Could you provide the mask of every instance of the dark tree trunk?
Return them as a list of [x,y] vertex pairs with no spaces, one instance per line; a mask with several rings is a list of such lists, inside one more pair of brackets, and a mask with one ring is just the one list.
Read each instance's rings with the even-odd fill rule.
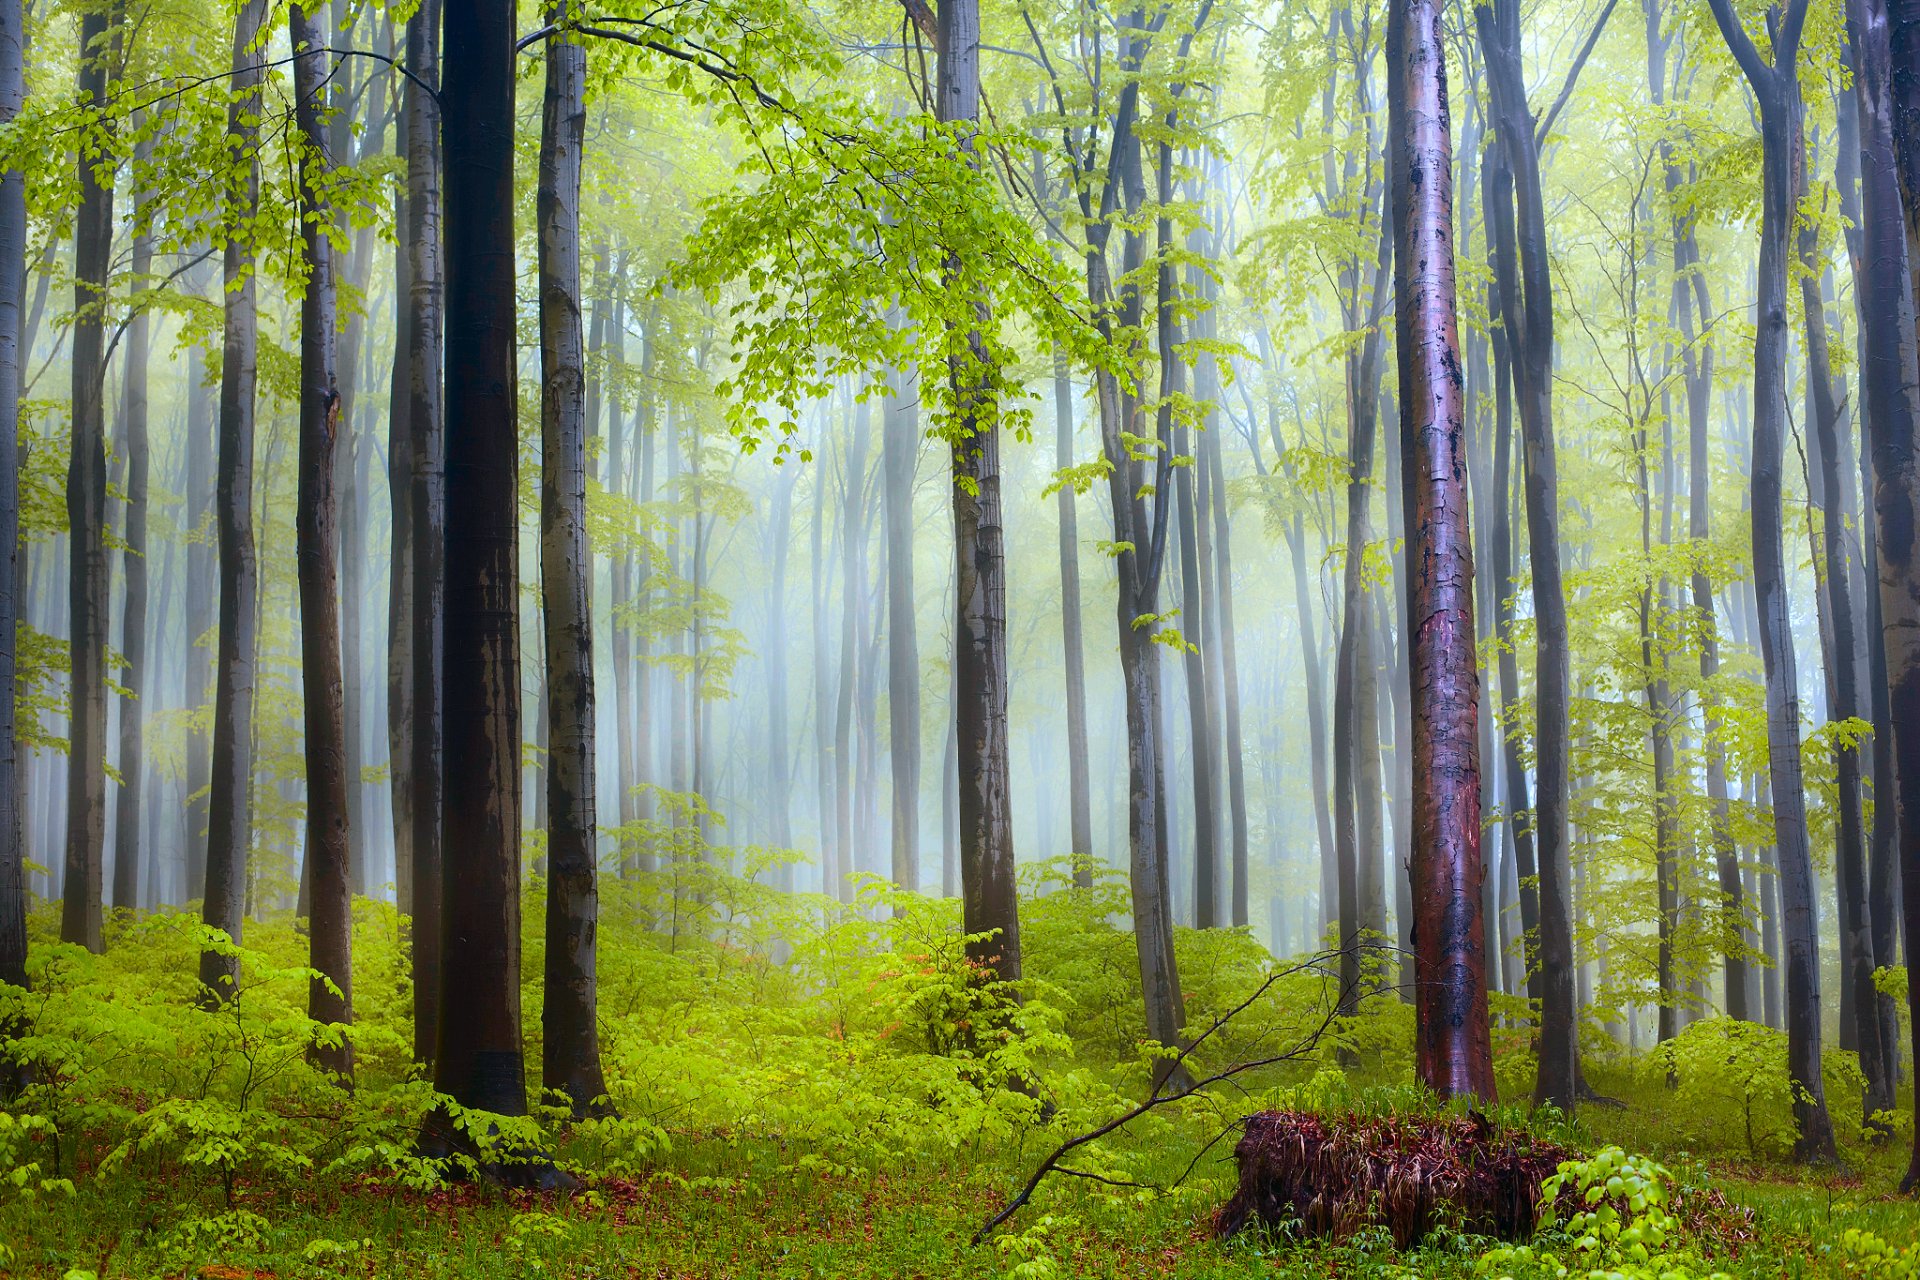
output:
[[1507,810],[1506,835],[1509,858],[1520,881],[1519,906],[1526,994],[1533,1000],[1543,1000],[1543,974],[1534,955],[1540,933],[1534,834],[1536,816],[1522,753],[1517,650],[1513,634],[1515,581],[1512,486],[1514,355],[1505,318],[1514,290],[1512,284],[1515,258],[1511,174],[1503,148],[1491,146],[1482,171],[1489,246],[1497,278],[1489,294],[1496,397],[1490,556],[1497,598],[1493,606],[1499,647],[1502,764]]
[[[1920,412],[1915,393],[1914,271],[1920,235],[1920,4],[1912,0],[1866,0],[1855,36],[1856,76],[1888,103],[1884,125],[1878,109],[1862,109],[1865,279],[1874,287],[1860,299],[1867,349],[1863,363],[1872,458],[1875,545],[1894,777],[1907,956],[1909,1007],[1920,1013],[1920,966],[1911,962],[1914,939],[1920,935],[1920,545],[1915,542],[1920,521],[1920,458],[1915,455]],[[1920,1017],[1914,1017],[1909,1071],[1920,1099]],[[1920,1134],[1919,1130],[1902,1191],[1920,1188]],[[1890,190],[1889,151],[1900,191]],[[1904,208],[1904,237],[1894,217]]]
[[446,27],[443,71],[446,275],[445,402],[445,598],[442,683],[444,756],[441,974],[460,977],[441,984],[434,1085],[462,1106],[510,1115],[526,1114],[520,1007],[521,686],[519,645],[518,466],[514,240],[514,5],[508,0],[471,0]]
[[1796,662],[1784,562],[1782,502],[1787,324],[1788,243],[1802,167],[1801,102],[1796,63],[1807,0],[1790,0],[1769,10],[1772,62],[1759,55],[1728,0],[1711,0],[1714,17],[1759,103],[1763,167],[1753,394],[1752,531],[1761,652],[1766,673],[1769,764],[1779,872],[1789,1075],[1796,1086],[1797,1153],[1802,1159],[1832,1161],[1837,1157],[1821,1074],[1820,974],[1814,889],[1805,817]]
[[414,1060],[432,1064],[438,1044],[445,928],[442,886],[445,785],[445,577],[447,484],[443,366],[445,316],[441,208],[440,104],[425,87],[439,85],[440,0],[424,0],[407,27],[407,64],[421,83],[410,78],[404,90],[408,178],[406,251],[408,295],[396,304],[405,308],[407,399],[409,578],[409,693],[412,709],[406,807],[413,821],[407,842],[411,865]]
[[[17,628],[22,612],[19,540],[19,496],[17,484],[0,485],[0,983],[26,987],[26,905],[24,779],[16,713]],[[27,217],[24,172],[17,167],[0,172],[0,423],[17,423],[23,358],[31,354],[22,348],[22,308],[26,268]],[[24,60],[26,31],[21,0],[0,0],[0,128],[16,119],[25,104]],[[0,430],[0,475],[17,476],[22,462],[16,430]]]
[[[404,169],[397,180],[394,196],[396,239],[393,264],[394,302],[393,355],[388,386],[388,425],[386,459],[390,521],[386,664],[386,739],[389,756],[394,879],[398,913],[417,928],[412,844],[414,831],[413,730],[416,688],[414,684],[413,563],[415,548],[412,506],[413,448],[411,409],[413,381],[411,325],[412,290],[409,183]],[[410,154],[407,114],[403,107],[396,133],[397,153],[404,162]],[[418,91],[409,81],[399,86],[403,105]]]
[[[1831,633],[1829,718],[1836,720],[1854,719],[1867,709],[1861,705],[1856,657],[1856,619],[1841,466],[1844,458],[1839,422],[1842,411],[1830,368],[1825,305],[1819,285],[1819,233],[1816,224],[1804,223],[1799,233],[1803,314],[1819,476],[1810,478],[1824,511],[1821,551]],[[1835,874],[1843,990],[1850,994],[1842,1015],[1850,1015],[1852,1048],[1857,1053],[1865,1078],[1865,1115],[1893,1108],[1893,1085],[1882,1048],[1878,993],[1873,981],[1874,953],[1867,893],[1861,763],[1858,745],[1836,744],[1837,834]]]
[[[148,433],[148,372],[150,328],[144,304],[137,302],[126,324],[122,447],[124,451],[126,511],[122,557],[123,575],[122,655],[127,663],[120,682],[128,693],[120,708],[119,752],[112,904],[122,908],[138,908],[141,855],[141,814],[145,777],[143,745],[147,703],[145,695],[159,692],[149,668],[146,640],[148,606],[147,515],[150,460]],[[130,264],[136,290],[146,288],[152,264],[151,210],[145,209],[146,193],[137,193]],[[135,145],[136,172],[150,160],[151,141],[143,139]]]
[[107,462],[103,404],[105,379],[104,316],[112,257],[115,143],[112,115],[108,113],[110,66],[116,50],[121,14],[118,4],[90,6],[80,18],[79,97],[98,118],[89,121],[79,160],[79,203],[75,218],[75,316],[72,326],[72,417],[66,503],[71,551],[68,580],[72,710],[68,757],[67,820],[61,940],[102,951],[102,879],[105,829],[108,609],[109,578],[106,539]]
[[898,887],[917,892],[921,886],[919,843],[919,808],[921,728],[920,676],[914,605],[912,490],[920,451],[921,431],[914,390],[903,372],[891,373],[883,432],[884,501],[887,589],[888,700],[892,795],[892,879]]
[[[1075,863],[1074,882],[1081,887],[1091,887],[1093,849],[1081,591],[1078,552],[1076,490],[1072,484],[1061,484],[1057,496],[1067,730],[1070,852],[1086,864]],[[1065,349],[1055,346],[1053,371],[1056,438],[1055,466],[1063,470],[1073,465],[1075,427],[1072,389]]]
[[1495,1099],[1482,938],[1478,739],[1478,673],[1476,668],[1472,558],[1464,450],[1465,417],[1453,271],[1450,123],[1441,6],[1431,0],[1407,0],[1389,7],[1386,48],[1389,113],[1388,157],[1396,238],[1396,331],[1401,394],[1401,450],[1408,547],[1409,671],[1412,691],[1413,881],[1416,904],[1416,1063],[1421,1083],[1444,1095]]
[[[1536,1099],[1572,1111],[1579,1079],[1567,838],[1569,703],[1568,631],[1560,555],[1558,496],[1552,411],[1553,307],[1535,119],[1527,100],[1522,64],[1520,11],[1517,0],[1498,0],[1497,8],[1477,7],[1476,18],[1488,73],[1498,143],[1512,181],[1517,229],[1502,288],[1503,314],[1526,454],[1524,481],[1536,640],[1536,795],[1531,830],[1538,858],[1541,1037]],[[1507,211],[1487,209],[1490,227],[1505,221]]]
[[[289,37],[294,59],[296,110],[302,141],[299,200],[307,277],[301,312],[297,530],[304,738],[308,805],[306,828],[306,878],[310,887],[310,963],[316,974],[310,984],[309,1017],[326,1024],[351,1024],[351,855],[349,843],[347,757],[339,613],[337,480],[341,423],[336,364],[336,293],[329,205],[323,193],[333,162],[324,116],[328,56],[326,31],[296,2],[289,9]],[[316,1054],[324,1068],[351,1080],[351,1044],[344,1038]]]
[[[220,391],[216,497],[220,582],[208,832],[203,917],[207,925],[224,931],[237,945],[241,940],[252,829],[253,725],[258,614],[257,571],[252,512],[256,363],[258,339],[253,244],[244,223],[229,236],[224,255],[224,334]],[[237,217],[258,205],[259,170],[256,157],[263,53],[258,47],[267,9],[266,0],[244,0],[237,15],[233,48],[233,101],[227,117],[228,160],[238,174],[227,194],[229,213]],[[202,954],[199,977],[214,999],[225,999],[238,979],[237,958],[210,950]]]
[[[565,1095],[575,1117],[584,1117],[607,1092],[600,1064],[597,1024],[597,817],[592,609],[589,589],[593,565],[587,527],[587,438],[593,426],[585,414],[585,364],[580,302],[579,205],[585,129],[586,51],[577,38],[555,35],[545,42],[546,78],[538,180],[539,296],[542,383],[541,562],[550,736],[546,776],[550,817],[543,1008],[543,1090]],[[566,0],[548,9],[548,22],[563,23],[570,17]]]
[[[956,411],[952,452],[956,579],[955,667],[960,699],[956,708],[958,800],[964,931],[987,936],[967,948],[972,959],[1008,981],[1021,975],[1019,923],[1012,832],[1008,721],[1008,650],[1006,628],[1006,569],[1001,503],[998,406],[992,403],[984,341],[971,333],[965,355],[954,358],[949,372]],[[980,113],[980,20],[977,0],[941,0],[938,9],[937,118],[961,125],[963,152],[969,163],[978,164],[971,133]]]

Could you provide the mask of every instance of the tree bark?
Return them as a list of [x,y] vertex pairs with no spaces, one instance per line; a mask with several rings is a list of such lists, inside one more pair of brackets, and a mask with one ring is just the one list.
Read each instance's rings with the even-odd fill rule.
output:
[[913,556],[914,538],[913,491],[922,434],[913,390],[906,374],[895,369],[890,376],[883,433],[884,504],[887,587],[888,700],[892,803],[891,823],[892,879],[899,888],[920,891],[919,808],[921,742],[920,672],[915,618]]
[[[1912,0],[1865,0],[1855,41],[1857,80],[1887,102],[1885,125],[1862,98],[1864,279],[1872,286],[1861,302],[1866,349],[1863,364],[1872,462],[1875,545],[1893,765],[1908,968],[1909,1007],[1920,1011],[1920,965],[1912,964],[1914,939],[1920,935],[1920,544],[1916,544],[1916,523],[1920,521],[1920,457],[1915,456],[1920,414],[1913,375],[1916,363],[1914,273],[1920,230],[1920,4]],[[1920,1018],[1913,1018],[1909,1072],[1920,1100]],[[1920,1135],[1918,1131],[1902,1191],[1920,1188]],[[1895,217],[1904,209],[1904,228]]]
[[[1093,848],[1081,590],[1079,566],[1076,491],[1072,484],[1061,484],[1056,495],[1061,583],[1061,613],[1066,701],[1070,851],[1076,859],[1073,882],[1080,887],[1091,887]],[[1056,440],[1055,464],[1061,471],[1073,466],[1075,429],[1073,396],[1066,351],[1056,345],[1053,354],[1053,369]]]
[[1789,1075],[1796,1087],[1797,1156],[1830,1162],[1837,1158],[1821,1073],[1820,973],[1814,889],[1805,818],[1796,663],[1784,561],[1782,505],[1787,315],[1788,243],[1803,165],[1800,96],[1796,63],[1807,0],[1789,0],[1770,9],[1772,62],[1762,60],[1728,0],[1710,0],[1715,19],[1759,103],[1763,163],[1753,401],[1752,530],[1760,642],[1766,677],[1769,766],[1779,868]]
[[[19,485],[0,484],[0,983],[25,988],[27,959],[24,774],[16,707],[17,629],[22,612]],[[22,349],[22,309],[26,270],[27,217],[25,175],[19,167],[0,171],[0,423],[17,423],[23,357],[31,354]],[[14,122],[25,105],[24,59],[27,32],[21,0],[0,0],[0,128]],[[16,430],[0,430],[0,475],[17,476],[22,462]]]
[[[129,909],[138,908],[141,855],[141,813],[144,790],[144,734],[147,704],[144,695],[158,692],[158,681],[151,679],[146,640],[148,605],[147,517],[150,456],[148,433],[148,372],[150,328],[144,304],[137,302],[126,324],[122,446],[125,452],[125,520],[122,556],[123,575],[122,654],[127,665],[120,684],[128,691],[120,709],[119,752],[112,905]],[[145,289],[152,268],[153,242],[146,192],[136,190],[130,263],[134,289]],[[135,146],[136,175],[150,162],[151,142],[143,137]]]
[[424,0],[407,27],[407,63],[420,82],[410,78],[404,90],[407,148],[407,298],[396,303],[406,308],[409,568],[410,750],[407,806],[412,822],[408,843],[411,860],[415,1062],[435,1062],[442,994],[445,755],[446,465],[444,363],[445,288],[442,245],[440,105],[426,87],[438,85],[441,0]]
[[[337,305],[332,242],[327,228],[333,214],[323,193],[334,162],[324,122],[328,35],[299,2],[289,8],[289,40],[294,53],[296,112],[301,139],[299,208],[307,275],[301,309],[297,530],[297,550],[307,799],[306,877],[310,886],[310,1018],[325,1024],[351,1024],[351,852],[349,839],[347,753],[339,614],[337,481],[341,424],[336,362]],[[315,1054],[323,1068],[350,1082],[352,1067],[351,1042],[344,1038]]]
[[[546,776],[549,818],[542,1060],[544,1091],[565,1096],[576,1119],[587,1115],[607,1092],[600,1064],[597,1022],[597,816],[592,608],[589,589],[593,563],[587,528],[587,438],[593,427],[584,408],[586,371],[580,297],[579,206],[586,117],[586,52],[577,37],[557,32],[545,42],[545,88],[537,197],[542,388],[541,565],[550,734]],[[573,18],[569,0],[558,0],[547,8],[547,22],[561,26]]]
[[445,608],[442,674],[444,761],[441,973],[460,977],[441,984],[434,1085],[463,1106],[512,1116],[526,1113],[520,1006],[521,685],[519,643],[518,466],[514,243],[514,6],[510,0],[471,0],[446,26],[442,86],[445,177],[445,415],[451,425],[445,440]]
[[72,417],[66,499],[71,555],[69,563],[70,695],[72,709],[67,776],[67,822],[61,940],[102,951],[102,882],[106,805],[108,595],[109,585],[106,533],[107,462],[103,404],[105,376],[104,332],[114,226],[115,129],[108,109],[111,73],[123,13],[116,4],[92,6],[81,15],[78,95],[95,118],[88,121],[79,157],[79,203],[75,218],[75,313],[71,337]]
[[[1012,828],[1008,721],[1008,651],[1006,629],[1006,578],[999,449],[999,407],[991,399],[984,341],[974,332],[967,337],[967,353],[953,358],[948,370],[956,409],[952,451],[956,578],[955,669],[959,692],[957,709],[960,852],[964,932],[983,936],[968,945],[969,958],[1005,981],[1021,977],[1021,956]],[[980,109],[980,18],[977,0],[941,0],[938,7],[937,117],[941,122],[960,125],[960,143],[966,163],[979,164],[972,139]],[[983,326],[991,320],[982,306],[977,321]]]
[[[1553,308],[1535,119],[1527,100],[1522,64],[1520,10],[1516,0],[1497,0],[1497,7],[1478,6],[1476,18],[1487,67],[1497,139],[1512,181],[1517,230],[1502,289],[1503,315],[1525,449],[1524,485],[1536,637],[1536,790],[1531,830],[1538,863],[1541,1038],[1536,1100],[1571,1112],[1576,1101],[1579,1073],[1567,840],[1569,705],[1568,631],[1560,554],[1558,497],[1552,410]],[[1489,226],[1500,226],[1508,212],[1488,205]]]
[[[1825,307],[1819,283],[1819,233],[1816,223],[1803,222],[1799,235],[1803,315],[1819,474],[1815,479],[1823,511],[1821,548],[1832,638],[1830,719],[1857,719],[1862,711],[1856,662],[1856,620],[1841,467],[1844,454],[1839,427],[1841,407],[1831,373]],[[1835,879],[1839,927],[1843,934],[1841,983],[1851,997],[1843,1012],[1850,1016],[1852,1041],[1865,1077],[1865,1115],[1893,1109],[1893,1089],[1881,1043],[1878,993],[1873,978],[1875,960],[1867,891],[1861,757],[1857,744],[1836,743],[1837,818]]]
[[[1239,680],[1234,619],[1230,518],[1217,409],[1213,411],[1199,441],[1200,463],[1206,468],[1213,524],[1214,607],[1210,612],[1215,641],[1226,767],[1230,829],[1230,924],[1241,929],[1249,924],[1249,841]],[[1200,362],[1202,399],[1211,405],[1220,394],[1212,354],[1205,354]],[[1210,338],[1214,327],[1210,311],[1200,322]]]
[[1413,881],[1416,904],[1416,1064],[1422,1084],[1446,1096],[1475,1096],[1485,1105],[1496,1098],[1488,1024],[1481,902],[1477,671],[1474,635],[1473,575],[1464,448],[1465,416],[1453,271],[1451,137],[1442,6],[1432,0],[1405,0],[1389,8],[1386,47],[1389,117],[1388,157],[1393,207],[1397,348],[1401,389],[1401,450],[1408,547],[1409,672],[1412,686]]
[[[216,496],[220,582],[208,837],[202,919],[238,944],[241,940],[252,829],[253,725],[258,626],[257,569],[252,513],[256,367],[258,339],[253,243],[243,221],[228,232],[224,255],[224,333],[221,371]],[[263,55],[258,46],[267,11],[266,0],[244,0],[237,13],[232,62],[232,95],[227,124],[228,159],[235,172],[227,196],[226,216],[238,222],[258,204],[259,170],[256,155]],[[199,977],[213,999],[225,1000],[238,980],[237,958],[211,950],[202,953]]]

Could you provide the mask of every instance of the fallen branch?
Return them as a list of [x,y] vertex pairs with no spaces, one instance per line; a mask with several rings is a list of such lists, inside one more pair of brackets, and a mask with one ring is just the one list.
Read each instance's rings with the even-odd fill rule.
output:
[[[1249,1072],[1301,1058],[1316,1049],[1336,1020],[1351,991],[1345,986],[1323,1010],[1320,1020],[1305,1036],[1284,1052],[1237,1062],[1199,1080],[1185,1090],[1170,1090],[1168,1085],[1193,1054],[1234,1019],[1258,1002],[1277,982],[1309,971],[1334,978],[1342,950],[1325,951],[1269,974],[1249,996],[1211,1022],[1206,1029],[1171,1058],[1171,1066],[1144,1101],[1104,1123],[1062,1143],[1040,1163],[1019,1192],[975,1233],[971,1242],[977,1245],[1026,1205],[1048,1175],[1058,1173],[1109,1182],[1107,1178],[1062,1166],[1061,1161],[1073,1152],[1115,1132],[1163,1104],[1190,1097]],[[1189,1174],[1198,1161],[1233,1125],[1216,1135],[1188,1167]],[[1149,1184],[1119,1183],[1112,1184],[1159,1190]]]

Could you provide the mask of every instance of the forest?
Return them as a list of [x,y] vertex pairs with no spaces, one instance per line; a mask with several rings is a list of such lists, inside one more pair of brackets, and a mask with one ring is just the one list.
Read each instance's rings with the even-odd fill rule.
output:
[[1358,1280],[1825,1280],[1920,1277],[1920,972],[1906,962],[1920,904],[1920,1],[1877,0],[0,0],[0,476],[0,904],[0,1277],[1352,1277]]

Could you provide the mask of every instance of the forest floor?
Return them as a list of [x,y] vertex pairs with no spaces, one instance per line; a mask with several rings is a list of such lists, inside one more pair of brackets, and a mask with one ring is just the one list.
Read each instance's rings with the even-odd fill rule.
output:
[[[13,1202],[0,1212],[0,1234],[15,1250],[11,1275],[59,1278],[197,1276],[210,1280],[263,1280],[267,1277],[698,1277],[1136,1277],[1335,1277],[1436,1280],[1472,1276],[1487,1240],[1452,1236],[1400,1254],[1378,1233],[1334,1245],[1246,1235],[1224,1243],[1211,1238],[1211,1215],[1233,1190],[1230,1141],[1194,1158],[1223,1122],[1195,1114],[1136,1142],[1134,1177],[1170,1190],[1129,1192],[1063,1178],[1047,1182],[1022,1214],[985,1246],[969,1241],[1052,1144],[981,1159],[960,1151],[944,1164],[916,1161],[886,1170],[796,1169],[790,1152],[743,1143],[724,1133],[681,1145],[660,1169],[641,1180],[607,1179],[572,1194],[511,1192],[480,1183],[417,1194],[372,1182],[240,1189],[228,1211],[219,1186],[167,1178],[81,1179],[75,1196]],[[1701,1159],[1662,1141],[1660,1098],[1628,1098],[1626,1108],[1589,1107],[1579,1120],[1579,1135],[1596,1145],[1613,1143],[1663,1160],[1681,1186],[1710,1187],[1752,1213],[1751,1229],[1697,1244],[1711,1267],[1734,1276],[1790,1279],[1912,1274],[1840,1257],[1836,1241],[1853,1226],[1905,1247],[1920,1240],[1920,1202],[1893,1194],[1906,1155],[1900,1142],[1853,1153],[1845,1170],[1810,1170],[1753,1160]],[[196,1204],[205,1226],[186,1241],[169,1227]]]

